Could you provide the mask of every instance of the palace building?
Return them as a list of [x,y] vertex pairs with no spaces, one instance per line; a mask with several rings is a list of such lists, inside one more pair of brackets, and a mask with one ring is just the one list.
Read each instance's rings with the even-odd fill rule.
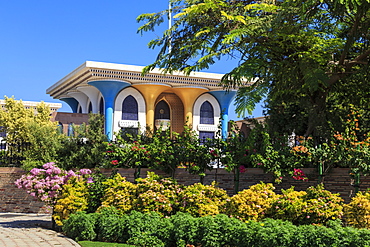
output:
[[235,90],[226,91],[219,84],[223,74],[195,72],[188,76],[182,73],[164,74],[160,70],[156,69],[143,76],[141,70],[145,67],[110,63],[87,61],[46,90],[52,98],[66,102],[71,108],[74,113],[100,113],[105,115],[105,132],[109,139],[113,140],[113,134],[124,128],[145,130],[147,126],[153,130],[160,127],[165,128],[170,127],[172,131],[181,133],[186,122],[198,133],[200,138],[213,138],[221,119],[222,123],[222,137],[227,137],[228,109],[236,93]]

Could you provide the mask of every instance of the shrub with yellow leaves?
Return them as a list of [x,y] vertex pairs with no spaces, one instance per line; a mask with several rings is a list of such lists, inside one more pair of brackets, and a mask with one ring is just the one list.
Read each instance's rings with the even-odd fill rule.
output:
[[102,201],[102,207],[108,207],[113,206],[125,213],[131,211],[136,200],[136,193],[137,185],[134,184],[128,181],[118,173],[112,178],[106,180],[103,184],[107,186]]
[[273,202],[279,197],[273,190],[275,189],[272,183],[266,184],[262,182],[252,186],[248,189],[239,192],[235,195],[230,198],[226,204],[226,213],[231,216],[239,219],[244,221],[251,220],[258,221],[265,218],[266,214],[271,207]]
[[64,186],[63,184],[62,192],[54,207],[53,213],[53,217],[57,225],[62,226],[64,220],[68,219],[69,215],[73,214],[73,213],[86,210],[88,207],[88,188],[86,183],[82,177],[72,177]]
[[368,191],[366,192],[358,192],[355,197],[352,198],[350,203],[345,205],[344,208],[344,218],[345,218],[348,225],[358,228],[370,228],[370,192]]

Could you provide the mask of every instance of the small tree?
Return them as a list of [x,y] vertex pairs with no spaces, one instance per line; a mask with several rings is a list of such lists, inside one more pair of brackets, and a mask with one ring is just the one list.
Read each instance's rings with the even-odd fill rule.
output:
[[57,160],[59,166],[65,169],[80,168],[88,168],[101,167],[105,161],[105,152],[106,148],[107,136],[103,133],[103,129],[104,123],[103,116],[98,114],[90,114],[89,118],[88,125],[84,124],[78,127],[73,125],[75,131],[75,135],[70,136],[63,142],[63,146],[58,152],[58,156]]
[[[50,121],[50,108],[43,102],[37,105],[35,110],[31,108],[26,109],[22,101],[16,101],[13,97],[11,98],[5,97],[5,105],[3,109],[0,108],[0,126],[2,126],[2,130],[6,132],[5,140],[6,140],[9,149],[13,148],[12,153],[19,156],[21,155],[25,160],[23,162],[24,166],[23,167],[28,170],[34,167],[40,166],[45,163],[55,161],[57,151],[60,146],[60,141],[63,137],[58,132],[56,123]],[[18,146],[27,142],[29,145],[27,152],[19,153]]]

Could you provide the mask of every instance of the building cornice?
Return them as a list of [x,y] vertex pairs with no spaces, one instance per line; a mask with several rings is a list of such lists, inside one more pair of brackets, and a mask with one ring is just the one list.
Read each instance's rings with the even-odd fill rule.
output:
[[188,76],[181,72],[177,72],[170,74],[165,74],[159,69],[155,69],[144,76],[142,74],[143,66],[128,65],[102,62],[87,61],[81,65],[56,83],[47,89],[46,92],[54,98],[62,98],[70,91],[76,90],[79,86],[87,86],[89,81],[104,80],[115,80],[128,82],[133,85],[138,84],[165,84],[174,87],[199,87],[206,88],[209,90],[221,90],[220,82],[223,76],[223,74],[200,72],[193,72]]

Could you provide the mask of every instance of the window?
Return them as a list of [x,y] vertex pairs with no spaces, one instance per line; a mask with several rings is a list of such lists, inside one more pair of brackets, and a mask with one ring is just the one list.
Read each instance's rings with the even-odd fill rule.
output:
[[212,105],[207,101],[206,101],[201,105],[200,112],[200,124],[214,124],[214,113]]
[[213,132],[203,131],[199,131],[199,138],[201,143],[203,143],[208,139],[214,139],[214,137],[215,133]]
[[99,107],[99,113],[103,115],[104,115],[104,101],[102,97],[100,98]]
[[88,111],[88,113],[92,113],[92,104],[93,103],[89,102]]
[[156,105],[155,112],[155,119],[170,119],[170,109],[168,104],[163,100]]
[[74,128],[73,123],[69,123],[68,126],[68,130],[67,135],[70,136],[74,136]]
[[122,120],[138,120],[138,104],[135,98],[131,95],[126,97],[122,104]]

